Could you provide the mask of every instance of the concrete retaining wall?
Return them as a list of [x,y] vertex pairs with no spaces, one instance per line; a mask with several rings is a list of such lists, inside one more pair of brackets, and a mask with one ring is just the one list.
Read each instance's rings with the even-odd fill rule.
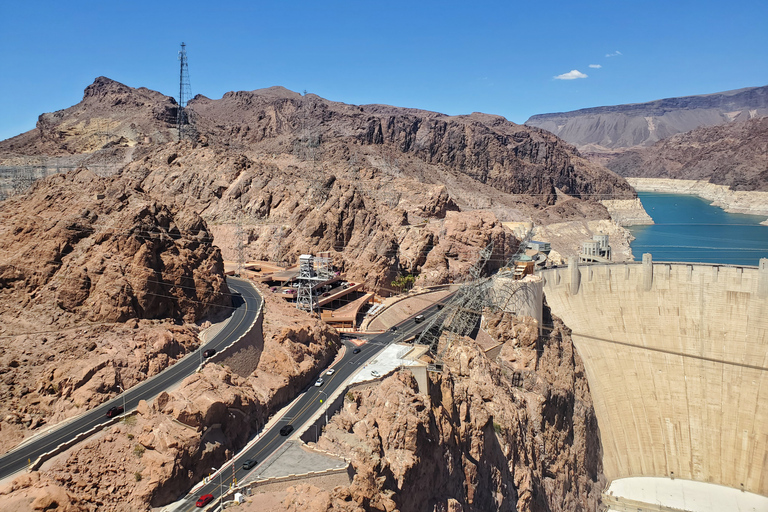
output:
[[[243,377],[248,377],[257,367],[263,352],[264,343],[263,330],[264,306],[264,300],[262,296],[261,304],[257,315],[248,332],[206,361],[220,364],[231,367],[232,371]],[[259,293],[257,289],[253,286],[254,292]]]
[[351,484],[354,473],[352,466],[348,464],[345,468],[333,469],[322,471],[277,477],[250,482],[238,488],[238,492],[243,492],[244,489],[250,489],[251,492],[276,492],[285,490],[289,486],[298,481],[302,483],[313,485],[319,488],[331,492],[336,486],[347,486]]
[[573,340],[584,363],[595,407],[604,454],[604,471],[609,480],[637,476],[667,476],[723,485],[768,496],[768,259],[761,260],[760,268],[680,263],[654,263],[648,254],[641,263],[585,265],[541,271],[548,306],[573,330]]
[[29,471],[35,471],[39,469],[44,462],[60,454],[84,440],[98,432],[117,423],[127,417],[136,414],[136,410],[132,412],[109,420],[75,436],[73,439],[60,444],[54,449],[39,456],[36,460],[32,462],[28,468]]

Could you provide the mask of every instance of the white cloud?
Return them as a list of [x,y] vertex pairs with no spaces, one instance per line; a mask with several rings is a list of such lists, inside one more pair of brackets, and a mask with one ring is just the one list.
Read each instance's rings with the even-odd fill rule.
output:
[[615,52],[606,54],[606,57],[610,57],[621,56],[622,54],[620,51],[616,50]]
[[589,68],[597,69],[601,69],[599,68],[603,67],[599,64],[591,64],[590,63]]
[[570,80],[583,78],[587,78],[588,75],[584,74],[579,71],[574,69],[567,73],[562,74],[554,77],[555,79],[564,80]]

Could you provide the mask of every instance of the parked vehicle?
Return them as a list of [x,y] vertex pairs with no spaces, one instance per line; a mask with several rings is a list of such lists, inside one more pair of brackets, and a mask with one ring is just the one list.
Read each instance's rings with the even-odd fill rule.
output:
[[109,409],[106,414],[106,417],[111,418],[115,417],[123,413],[125,409],[121,406],[116,406]]
[[203,507],[205,506],[212,501],[213,501],[214,497],[212,494],[206,494],[204,495],[203,495],[198,499],[196,503],[196,507]]

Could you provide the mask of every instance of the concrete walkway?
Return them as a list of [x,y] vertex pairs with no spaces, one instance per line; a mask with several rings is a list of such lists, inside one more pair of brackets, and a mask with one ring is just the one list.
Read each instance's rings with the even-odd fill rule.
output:
[[340,458],[318,452],[305,447],[301,441],[288,441],[273,455],[246,477],[244,483],[267,478],[280,477],[292,474],[343,468],[347,467],[347,462]]
[[604,492],[604,501],[609,504],[608,512],[635,512],[639,509],[650,512],[655,511],[719,512],[727,511],[736,512],[768,512],[768,497],[714,484],[686,480],[655,477],[635,477],[614,480],[608,490]]

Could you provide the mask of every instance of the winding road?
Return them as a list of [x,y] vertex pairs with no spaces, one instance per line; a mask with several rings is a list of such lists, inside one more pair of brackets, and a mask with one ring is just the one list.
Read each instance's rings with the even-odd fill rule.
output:
[[[430,318],[439,312],[437,304],[417,312],[396,326],[396,331],[390,330],[369,339],[366,343],[359,347],[344,339],[347,349],[343,358],[332,366],[334,370],[333,375],[327,375],[327,368],[321,373],[325,383],[319,387],[310,385],[271,428],[263,432],[259,440],[239,453],[215,474],[211,478],[208,483],[198,487],[165,510],[195,510],[195,502],[200,496],[211,494],[216,498],[220,498],[223,491],[227,491],[235,478],[237,482],[241,482],[255,469],[247,470],[243,469],[243,462],[249,458],[261,463],[274,453],[286,442],[295,431],[284,437],[279,432],[282,427],[290,425],[297,430],[312,418],[323,406],[322,401],[327,400],[339,387],[343,386],[349,377],[393,342],[408,338],[419,332],[427,325]],[[425,315],[425,322],[415,323],[415,317],[421,314]],[[214,508],[218,501],[214,501],[210,506]],[[451,297],[446,297],[441,302],[445,302]],[[359,348],[359,352],[355,353],[355,348]]]
[[227,283],[232,293],[233,313],[225,327],[207,343],[158,374],[129,389],[115,398],[42,434],[38,435],[0,457],[0,480],[24,469],[42,455],[51,451],[61,444],[67,442],[99,425],[110,421],[105,415],[111,407],[125,405],[125,412],[135,409],[140,400],[150,400],[165,390],[170,389],[195,372],[202,362],[202,351],[211,348],[221,351],[247,332],[255,319],[262,302],[254,287],[244,280],[228,277]]
[[[238,339],[249,330],[262,304],[262,300],[253,286],[245,280],[229,277],[226,281],[232,293],[233,313],[226,325],[210,341],[160,373],[133,387],[115,398],[28,441],[0,457],[0,480],[24,469],[39,457],[56,449],[60,444],[72,441],[79,435],[110,421],[105,414],[111,407],[124,405],[127,412],[136,408],[140,400],[151,400],[163,391],[170,389],[197,370],[203,360],[202,351],[212,348],[220,352]],[[241,465],[247,458],[263,462],[291,437],[278,433],[283,426],[290,425],[299,430],[322,406],[322,400],[326,400],[364,364],[393,342],[412,336],[428,325],[429,318],[439,312],[438,306],[433,305],[401,322],[396,328],[373,337],[359,348],[344,339],[347,349],[343,358],[333,366],[334,372],[330,375],[323,371],[324,384],[320,387],[310,386],[296,399],[288,411],[268,430],[262,433],[260,439],[241,452],[221,470],[221,475],[213,477],[210,482],[184,496],[167,508],[177,510],[193,509],[198,496],[210,493],[219,498],[235,477],[240,482],[253,470],[244,470]],[[414,319],[420,313],[426,317],[424,323],[416,323]],[[229,469],[234,464],[234,474]]]

